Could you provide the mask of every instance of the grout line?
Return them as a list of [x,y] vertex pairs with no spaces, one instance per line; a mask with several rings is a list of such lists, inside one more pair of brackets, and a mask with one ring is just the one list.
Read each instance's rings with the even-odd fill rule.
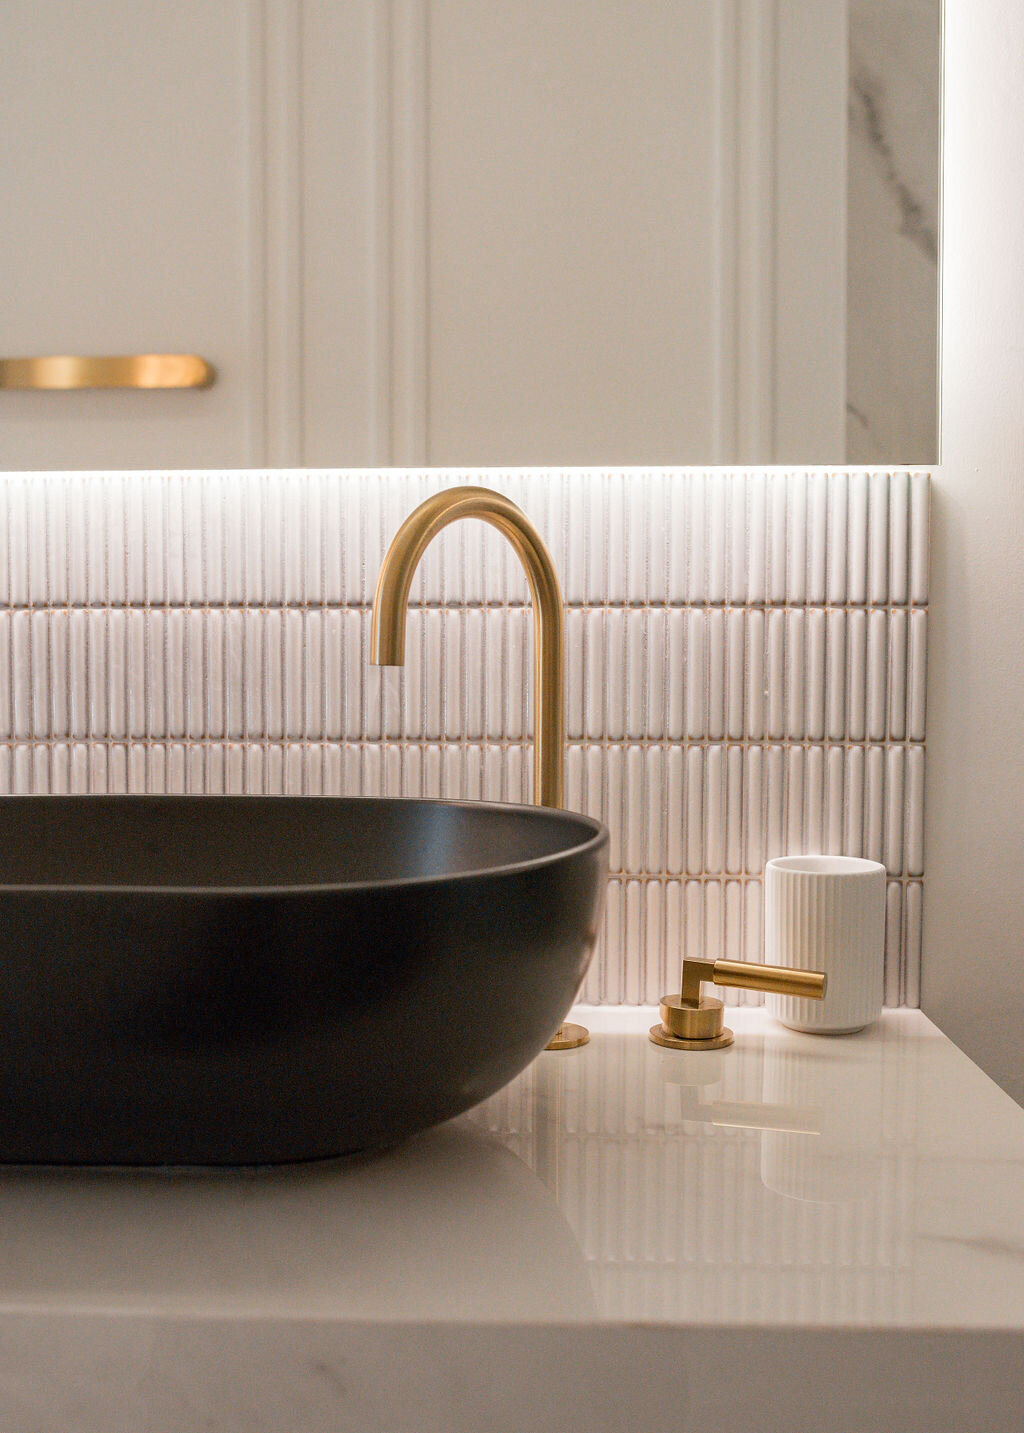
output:
[[[721,611],[868,612],[929,612],[929,603],[898,603],[880,602],[824,603],[777,601],[734,602],[679,599],[651,602],[646,599],[600,600],[565,600],[563,609],[583,612],[617,610],[649,612],[665,610]],[[195,597],[159,601],[145,597],[118,601],[92,601],[8,600],[1,609],[14,613],[22,611],[56,613],[80,610],[181,610],[196,606]],[[356,610],[371,612],[373,603],[359,598],[348,600],[325,599],[312,604],[305,598],[256,601],[247,598],[199,603],[211,611],[251,609],[268,611],[297,610],[309,607],[326,610]],[[492,598],[478,600],[454,599],[422,599],[410,597],[409,610],[431,610],[488,609],[515,612],[531,609],[529,600]]]

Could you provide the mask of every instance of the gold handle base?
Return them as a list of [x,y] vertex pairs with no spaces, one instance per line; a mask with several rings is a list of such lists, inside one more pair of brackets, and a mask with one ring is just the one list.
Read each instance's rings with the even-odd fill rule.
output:
[[733,1043],[733,1033],[724,1026],[724,1005],[722,1001],[709,997],[702,997],[695,1003],[685,999],[680,993],[663,996],[659,1006],[662,1024],[651,1028],[649,1033],[652,1041],[667,1048],[701,1050],[721,1048]]
[[663,1025],[656,1025],[649,1028],[649,1038],[653,1043],[669,1049],[699,1051],[719,1049],[731,1045],[734,1041],[734,1035],[731,1029],[724,1027],[717,1036],[706,1039],[689,1039],[675,1036],[668,1032]]
[[577,1048],[588,1043],[590,1038],[589,1031],[581,1025],[570,1022],[563,1022],[552,1039],[546,1046],[545,1050],[561,1050]]

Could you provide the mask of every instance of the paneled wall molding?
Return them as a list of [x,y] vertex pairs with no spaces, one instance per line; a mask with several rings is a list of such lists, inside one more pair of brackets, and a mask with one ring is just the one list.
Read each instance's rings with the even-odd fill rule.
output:
[[389,0],[387,27],[389,39],[389,166],[390,222],[389,270],[390,326],[390,461],[396,466],[419,466],[428,462],[428,176],[428,0]]
[[484,482],[517,500],[545,534],[561,578],[567,609],[567,801],[610,825],[611,880],[603,941],[583,995],[598,1002],[654,1002],[673,982],[682,949],[756,960],[761,951],[761,871],[771,855],[815,851],[870,856],[888,867],[886,1001],[917,1004],[920,974],[929,479],[908,472],[375,470],[371,471],[10,476],[0,484],[0,790],[368,793],[529,800],[529,617],[525,579],[503,540],[482,523],[459,523],[430,547],[413,591],[406,667],[397,673],[368,665],[369,610],[381,557],[404,515],[429,493],[462,481]]
[[[723,75],[718,172],[734,185],[729,202],[716,206],[721,216],[718,238],[720,282],[723,290],[720,347],[729,357],[718,378],[719,404],[728,417],[719,436],[720,461],[749,462],[775,452],[775,404],[776,162],[777,0],[759,0],[718,11],[721,28],[718,73]],[[729,174],[729,158],[735,154],[735,173]]]
[[[451,185],[452,158],[437,147],[453,141],[438,113],[449,116],[453,36],[432,48],[431,24],[460,25],[456,11],[432,12],[429,0],[362,0],[340,12],[287,0],[259,0],[250,13],[252,75],[250,89],[252,326],[258,349],[252,399],[253,463],[299,465],[361,450],[378,462],[408,467],[442,460],[460,445],[457,433],[496,424],[486,448],[498,453],[511,441],[499,403],[488,418],[452,419],[449,364],[480,335],[458,327],[460,265],[472,258],[471,288],[485,282],[475,249],[462,254],[457,235],[443,225],[430,180],[441,163]],[[784,55],[779,36],[793,21],[791,0],[734,0],[715,6],[706,24],[692,20],[706,90],[701,101],[713,202],[690,202],[707,231],[696,243],[708,269],[711,300],[693,332],[709,360],[699,379],[698,408],[710,410],[706,440],[719,463],[743,462],[777,451],[842,451],[843,408],[835,365],[819,360],[832,321],[840,351],[844,286],[840,234],[807,214],[844,205],[833,132],[812,147],[797,132],[809,120],[821,132],[818,87],[793,68],[808,47],[789,40]],[[818,421],[831,382],[836,444],[793,429],[809,390],[816,394],[812,424]],[[496,364],[493,378],[512,385],[509,413],[515,414],[531,381],[521,352],[509,369]],[[814,251],[789,268],[778,263],[780,245],[809,227],[818,237]],[[808,53],[835,70],[834,28],[817,21],[824,39]],[[511,150],[494,157],[514,187],[529,156],[517,155]],[[686,208],[683,171],[665,174],[666,201]],[[324,50],[345,55],[345,73],[335,78],[323,61]],[[547,321],[534,313],[524,321],[543,347]],[[561,214],[551,244],[564,246],[571,217]],[[491,195],[493,224],[501,227],[500,196]],[[579,254],[593,243],[583,224]],[[551,442],[562,443],[554,413]],[[342,228],[348,237],[331,259]],[[673,157],[683,170],[695,159]],[[344,104],[334,91],[347,86]]]
[[302,92],[303,86],[302,6],[299,0],[256,0],[247,8],[249,89],[248,93],[250,293],[253,377],[249,390],[251,451],[254,465],[302,464],[303,460],[303,309],[304,305],[303,162]]

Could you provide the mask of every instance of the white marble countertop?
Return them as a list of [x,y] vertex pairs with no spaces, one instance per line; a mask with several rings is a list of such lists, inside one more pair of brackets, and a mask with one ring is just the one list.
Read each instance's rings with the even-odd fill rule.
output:
[[743,1429],[799,1428],[902,1430],[1024,1429],[1024,1113],[917,1011],[891,1011],[862,1034],[834,1039],[788,1032],[757,1007],[729,1011],[737,1043],[725,1051],[680,1055],[645,1039],[654,1011],[587,1009],[576,1014],[594,1032],[587,1048],[543,1055],[514,1083],[469,1114],[379,1156],[285,1170],[233,1172],[0,1172],[0,1427],[6,1432],[212,1429],[443,1430],[625,1429],[672,1406],[675,1427]]

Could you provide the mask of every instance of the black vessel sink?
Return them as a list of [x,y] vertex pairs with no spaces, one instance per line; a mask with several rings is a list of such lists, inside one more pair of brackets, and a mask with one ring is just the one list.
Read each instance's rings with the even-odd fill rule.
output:
[[464,1111],[509,1081],[545,1046],[571,1004],[593,951],[607,870],[607,832],[588,817],[539,807],[333,797],[0,797],[0,1161],[11,1163],[251,1165],[326,1157],[384,1145]]

